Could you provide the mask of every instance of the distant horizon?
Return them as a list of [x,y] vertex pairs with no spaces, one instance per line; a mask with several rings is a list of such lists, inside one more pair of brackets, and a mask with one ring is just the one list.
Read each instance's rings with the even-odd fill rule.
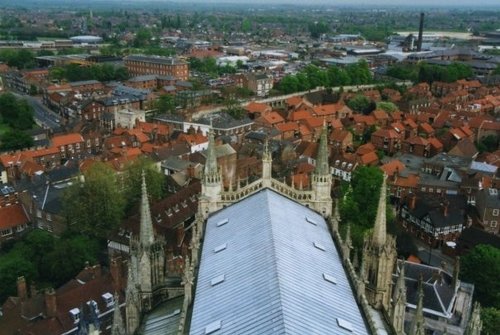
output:
[[396,7],[405,9],[412,8],[466,8],[470,9],[479,8],[500,8],[500,2],[497,0],[479,0],[473,3],[469,0],[442,0],[438,3],[434,0],[424,0],[417,2],[413,2],[406,0],[310,0],[306,3],[297,4],[294,0],[252,0],[251,2],[246,0],[191,0],[187,1],[177,0],[91,0],[83,2],[78,0],[19,0],[15,2],[11,0],[0,0],[0,4],[14,7],[26,4],[33,5],[40,5],[44,3],[58,3],[71,4],[79,7],[90,6],[94,3],[98,4],[114,2],[119,2],[124,6],[141,3],[160,4],[166,4],[187,5],[195,3],[214,6],[221,5],[226,6],[230,5],[243,6],[247,5],[248,7],[282,5],[301,7],[312,7],[317,6],[326,7],[366,7],[367,9],[374,8],[392,8]]

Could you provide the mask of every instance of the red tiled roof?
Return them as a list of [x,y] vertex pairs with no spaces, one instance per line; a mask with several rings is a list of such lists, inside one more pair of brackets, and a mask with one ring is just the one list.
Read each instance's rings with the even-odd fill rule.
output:
[[278,113],[273,111],[262,116],[260,117],[262,118],[268,123],[272,125],[284,122],[284,120],[282,116]]
[[385,173],[386,175],[391,176],[397,171],[398,173],[402,171],[406,168],[404,164],[400,161],[396,159],[397,160],[393,160],[385,164],[380,167]]
[[311,129],[314,129],[322,127],[324,123],[324,119],[315,117],[311,117],[301,121]]
[[433,137],[428,140],[431,146],[437,149],[441,149],[443,148],[443,144],[436,138]]
[[70,133],[70,134],[55,136],[52,139],[52,146],[55,147],[59,147],[71,144],[74,144],[84,142],[83,137],[78,133]]
[[271,107],[265,104],[261,103],[254,102],[250,102],[245,108],[247,111],[247,112],[251,114],[258,113],[262,114],[268,111],[271,111]]
[[405,140],[405,142],[412,144],[419,145],[427,146],[429,143],[427,140],[419,136],[414,136]]
[[399,134],[393,129],[382,128],[374,132],[372,135],[373,136],[388,138],[399,138]]
[[363,155],[367,153],[372,152],[376,150],[376,147],[370,142],[369,142],[365,144],[360,146],[357,150],[356,153],[359,155]]
[[300,104],[303,100],[301,97],[297,96],[292,96],[294,97],[291,97],[286,100],[286,104],[289,106],[296,106]]
[[299,129],[299,125],[297,123],[293,122],[287,122],[285,123],[284,123],[276,125],[276,128],[282,132],[292,131],[296,131]]
[[434,130],[430,124],[426,123],[422,123],[421,125],[420,123],[420,127],[425,133],[430,134],[434,132]]
[[301,109],[303,110],[298,110],[293,112],[289,114],[288,119],[290,121],[297,121],[305,119],[312,117],[312,115],[309,111],[305,110]]
[[373,164],[377,162],[378,162],[378,157],[376,153],[376,152],[372,151],[374,152],[370,152],[361,156],[360,159],[362,163],[362,164],[369,165]]
[[22,225],[27,224],[29,220],[23,208],[20,204],[16,204],[0,208],[0,230],[3,230]]
[[383,110],[377,109],[373,111],[372,114],[375,118],[375,119],[380,120],[384,120],[389,118],[388,114]]

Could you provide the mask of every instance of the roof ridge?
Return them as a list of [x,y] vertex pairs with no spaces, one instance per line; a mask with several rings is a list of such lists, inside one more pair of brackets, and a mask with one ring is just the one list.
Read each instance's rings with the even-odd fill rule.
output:
[[[275,239],[275,229],[274,225],[270,224],[270,243],[271,241],[273,255],[272,256],[274,269],[276,274],[277,282],[278,297],[279,307],[279,311],[281,321],[280,323],[283,330],[285,329],[285,315],[283,305],[283,300],[284,296],[282,290],[282,284],[281,286],[283,280],[279,270],[276,246]],[[270,189],[263,189],[263,193],[265,197],[266,201],[266,208],[268,216],[271,218],[271,213],[269,201]]]

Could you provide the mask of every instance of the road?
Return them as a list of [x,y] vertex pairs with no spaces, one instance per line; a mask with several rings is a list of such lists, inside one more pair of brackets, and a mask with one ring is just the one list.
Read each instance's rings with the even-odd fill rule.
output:
[[55,112],[51,110],[42,103],[38,98],[31,96],[18,93],[12,93],[18,97],[26,99],[33,108],[35,121],[41,127],[54,130],[60,127],[60,117]]

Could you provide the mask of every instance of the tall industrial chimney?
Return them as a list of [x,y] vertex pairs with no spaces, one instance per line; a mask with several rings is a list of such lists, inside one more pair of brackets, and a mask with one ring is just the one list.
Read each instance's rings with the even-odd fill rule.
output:
[[421,51],[422,47],[423,32],[424,18],[424,14],[422,11],[420,14],[420,18],[419,31],[417,45],[417,51]]

